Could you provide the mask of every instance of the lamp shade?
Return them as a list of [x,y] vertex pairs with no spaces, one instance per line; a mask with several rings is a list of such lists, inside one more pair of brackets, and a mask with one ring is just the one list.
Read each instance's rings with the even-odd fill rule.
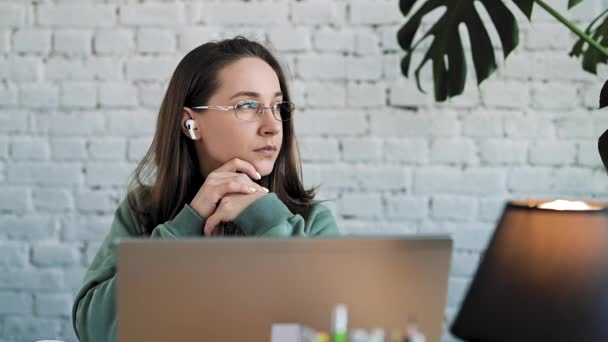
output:
[[528,200],[509,202],[506,207],[450,330],[456,336],[467,341],[497,342],[502,341],[536,342],[541,341],[608,341],[608,210],[603,203],[583,201],[551,201]]

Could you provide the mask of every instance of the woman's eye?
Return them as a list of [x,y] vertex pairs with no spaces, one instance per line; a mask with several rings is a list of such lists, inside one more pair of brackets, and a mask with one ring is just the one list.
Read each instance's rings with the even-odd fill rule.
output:
[[259,107],[259,103],[255,102],[244,102],[240,104],[239,107],[245,109],[256,109],[256,111]]

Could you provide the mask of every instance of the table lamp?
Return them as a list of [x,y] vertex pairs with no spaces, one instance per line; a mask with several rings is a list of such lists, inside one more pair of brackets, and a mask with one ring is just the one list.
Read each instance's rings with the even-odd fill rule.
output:
[[494,342],[503,341],[531,342],[546,341],[558,342],[563,341],[608,341],[608,210],[603,202],[555,200],[551,201],[526,200],[509,202],[505,207],[501,218],[451,328],[452,334],[466,341]]

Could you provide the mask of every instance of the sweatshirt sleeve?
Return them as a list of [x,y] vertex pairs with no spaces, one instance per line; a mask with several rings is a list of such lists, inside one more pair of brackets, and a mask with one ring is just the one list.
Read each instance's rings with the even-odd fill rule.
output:
[[274,193],[270,193],[258,199],[248,207],[234,220],[248,236],[269,237],[310,236],[335,236],[339,235],[337,225],[330,210],[326,207],[320,204],[315,204],[312,209],[306,220],[299,214],[293,214],[283,202]]
[[[84,282],[75,299],[72,310],[72,318],[75,332],[81,342],[96,342],[117,341],[115,292],[116,276],[116,246],[120,239],[138,237],[138,221],[126,198],[116,211],[111,228],[85,275]],[[205,221],[187,203],[173,220],[157,226],[151,233],[151,238],[160,239],[172,239],[202,236],[202,231]]]

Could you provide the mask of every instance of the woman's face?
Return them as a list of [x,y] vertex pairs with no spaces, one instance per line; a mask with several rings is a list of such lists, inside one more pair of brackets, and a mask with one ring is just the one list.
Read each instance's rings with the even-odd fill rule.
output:
[[[196,121],[198,138],[196,142],[198,156],[204,177],[217,168],[234,158],[242,159],[251,163],[262,176],[270,175],[282,145],[283,132],[281,121],[275,119],[271,110],[267,108],[257,121],[241,121],[236,118],[234,110],[224,111],[213,109],[209,109],[199,113],[188,110],[188,114]],[[219,88],[211,97],[207,103],[195,105],[222,106],[233,106],[242,100],[255,100],[267,107],[279,102],[283,99],[277,74],[267,63],[258,58],[250,57],[241,59],[224,67],[218,74]],[[276,147],[274,151],[259,151],[266,146]]]

